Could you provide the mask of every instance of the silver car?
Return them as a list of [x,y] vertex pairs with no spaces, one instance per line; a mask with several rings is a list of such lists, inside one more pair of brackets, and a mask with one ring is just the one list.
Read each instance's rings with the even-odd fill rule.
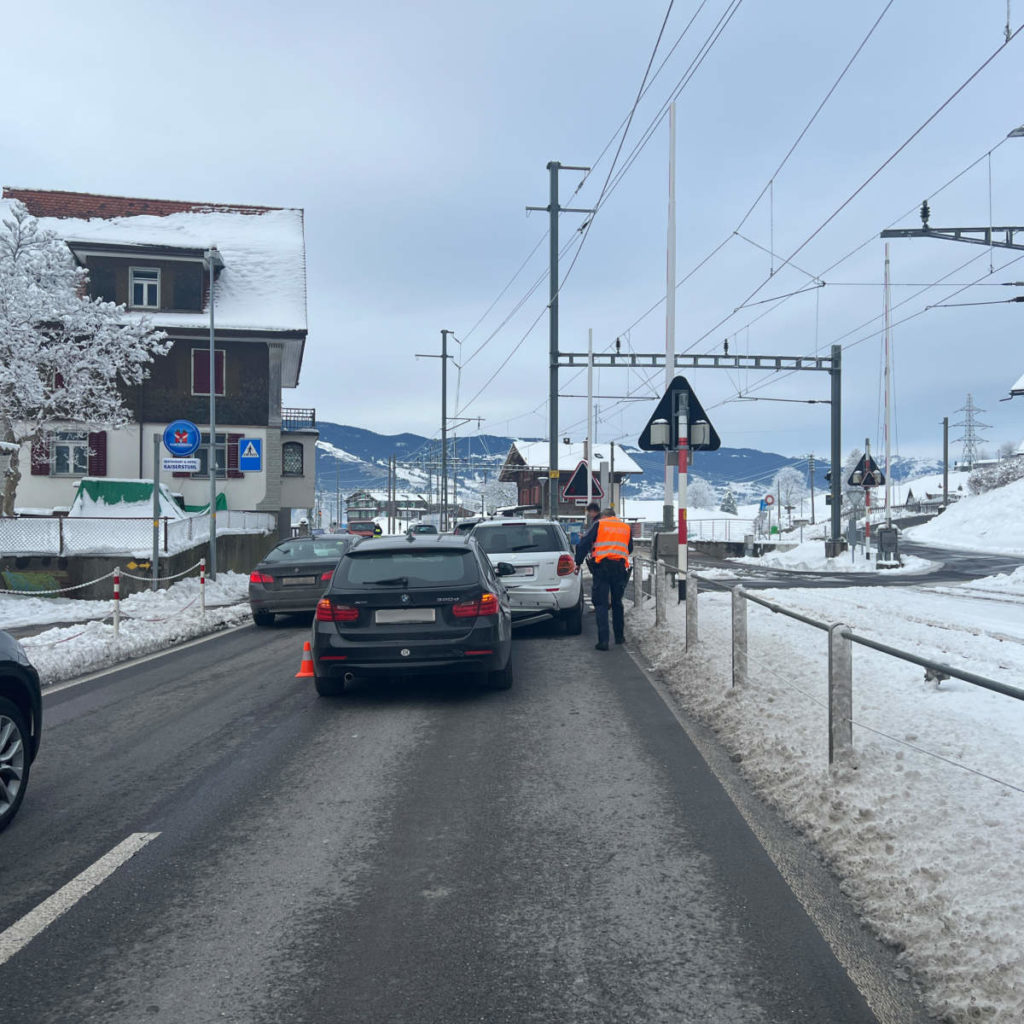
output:
[[507,563],[515,568],[515,573],[504,577],[503,581],[509,593],[514,622],[534,621],[545,617],[562,620],[569,635],[577,635],[582,631],[583,593],[581,577],[577,570],[570,542],[560,523],[546,519],[503,518],[479,522],[474,527],[471,535],[488,556],[492,564]]

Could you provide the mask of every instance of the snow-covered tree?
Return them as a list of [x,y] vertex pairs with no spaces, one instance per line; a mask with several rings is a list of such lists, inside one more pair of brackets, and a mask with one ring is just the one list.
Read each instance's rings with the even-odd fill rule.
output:
[[705,479],[690,475],[687,485],[687,506],[693,508],[713,508],[716,500],[714,489]]
[[773,479],[772,492],[776,495],[782,509],[791,509],[797,505],[806,492],[805,476],[798,470],[790,465],[782,468]]
[[860,515],[865,510],[865,492],[863,487],[849,485],[848,480],[862,457],[866,454],[860,448],[854,448],[849,453],[844,463],[841,473],[841,484],[843,499],[843,512],[851,512],[856,515]]
[[731,486],[728,486],[724,497],[720,507],[720,511],[733,515],[737,515],[737,504]]
[[[76,267],[68,247],[54,233],[41,230],[22,203],[15,202],[0,228],[0,441],[19,444],[39,438],[48,424],[73,422],[115,428],[130,420],[119,386],[137,385],[147,377],[153,356],[167,352],[171,343],[146,320],[129,319],[123,306],[87,297],[85,271]],[[0,500],[0,515],[13,515],[15,493],[21,476],[16,452]]]

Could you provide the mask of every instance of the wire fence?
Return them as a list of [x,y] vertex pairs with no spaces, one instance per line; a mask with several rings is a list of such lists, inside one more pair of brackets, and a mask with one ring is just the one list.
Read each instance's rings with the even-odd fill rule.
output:
[[[59,555],[64,556],[108,553],[112,552],[139,553],[152,551],[154,541],[154,519],[148,518],[80,517],[61,516],[57,517],[0,517],[0,551],[11,556]],[[210,520],[208,515],[196,515],[177,519],[162,517],[158,520],[157,541],[161,554],[175,553],[208,540],[210,535]],[[272,513],[238,510],[224,510],[217,513],[217,533],[270,533],[276,529],[276,516]]]

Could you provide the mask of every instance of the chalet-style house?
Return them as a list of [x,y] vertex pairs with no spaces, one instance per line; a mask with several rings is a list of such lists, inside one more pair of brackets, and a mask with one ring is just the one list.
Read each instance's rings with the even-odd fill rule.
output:
[[154,438],[178,418],[195,422],[202,434],[198,472],[162,473],[162,480],[191,509],[209,505],[211,263],[213,272],[214,373],[218,507],[277,513],[279,533],[289,532],[292,509],[308,509],[314,504],[316,412],[283,408],[282,390],[298,386],[307,333],[303,210],[145,199],[4,187],[3,200],[20,200],[43,227],[64,239],[78,264],[87,270],[90,295],[125,305],[130,316],[146,317],[174,341],[169,353],[155,359],[148,380],[124,395],[135,422],[115,432],[87,423],[54,423],[47,436],[20,455],[24,471],[16,497],[19,508],[50,509],[69,506],[82,476],[153,480]]
[[[500,471],[499,481],[516,483],[519,506],[538,506],[546,515],[549,450],[548,441],[523,442],[519,441],[512,444]],[[621,484],[626,477],[643,473],[642,469],[619,445],[595,442],[590,467],[596,483],[592,488],[593,498],[603,506],[612,506],[619,510]],[[586,460],[586,445],[582,443],[559,444],[559,467],[557,516],[572,518],[582,517],[586,497],[565,497],[564,492],[582,462]],[[600,495],[601,463],[607,463],[607,477],[610,493]],[[582,478],[585,484],[585,472]]]

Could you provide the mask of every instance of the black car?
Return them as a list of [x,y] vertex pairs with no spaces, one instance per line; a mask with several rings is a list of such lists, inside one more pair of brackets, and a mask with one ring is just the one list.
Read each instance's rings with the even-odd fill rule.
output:
[[7,633],[0,631],[0,831],[6,828],[17,812],[25,794],[31,767],[39,748],[42,718],[41,694],[38,674],[29,662],[21,645]]
[[351,535],[324,535],[316,537],[301,537],[284,541],[269,551],[251,573],[249,580],[249,598],[253,620],[258,627],[272,625],[276,613],[313,612],[325,590],[336,565],[345,552],[360,539]]
[[474,673],[487,688],[506,689],[512,685],[511,646],[511,612],[507,592],[499,577],[515,571],[503,562],[493,568],[472,537],[408,534],[401,538],[384,538],[355,546],[341,558],[327,591],[318,604],[312,634],[312,654],[317,692],[324,697],[342,692],[346,682],[357,676],[416,673]]

